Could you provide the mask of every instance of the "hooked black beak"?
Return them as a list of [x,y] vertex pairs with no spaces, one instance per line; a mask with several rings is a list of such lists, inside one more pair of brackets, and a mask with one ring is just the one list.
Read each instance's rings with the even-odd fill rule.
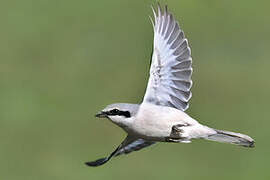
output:
[[102,111],[98,113],[94,116],[96,117],[101,118],[106,118],[107,116],[108,115],[104,112]]

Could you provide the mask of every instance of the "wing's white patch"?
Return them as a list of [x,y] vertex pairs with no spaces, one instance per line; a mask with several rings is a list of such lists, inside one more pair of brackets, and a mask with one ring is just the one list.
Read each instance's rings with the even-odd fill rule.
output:
[[185,111],[188,107],[188,102],[192,95],[190,90],[192,85],[191,74],[192,76],[192,64],[191,51],[187,40],[184,35],[184,32],[180,28],[178,22],[176,21],[171,13],[169,13],[166,6],[163,13],[159,5],[157,14],[153,8],[154,17],[154,21],[151,20],[153,24],[154,32],[154,45],[152,58],[152,62],[150,70],[150,75],[146,91],[144,98],[144,102],[148,102],[154,104],[172,107]]

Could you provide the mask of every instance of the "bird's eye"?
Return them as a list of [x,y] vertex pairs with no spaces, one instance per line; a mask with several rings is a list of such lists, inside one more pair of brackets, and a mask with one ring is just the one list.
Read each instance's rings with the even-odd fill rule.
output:
[[119,110],[118,109],[114,109],[109,112],[115,115],[119,113]]
[[114,116],[118,116],[116,115],[121,116],[125,116],[127,118],[131,117],[131,115],[129,111],[122,111],[117,109],[114,109],[110,110],[108,113],[107,111],[107,115]]

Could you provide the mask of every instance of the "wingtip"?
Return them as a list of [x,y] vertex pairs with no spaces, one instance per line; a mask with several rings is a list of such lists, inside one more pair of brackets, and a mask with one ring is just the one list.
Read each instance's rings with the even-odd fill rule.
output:
[[158,9],[158,16],[162,16],[162,9],[160,3],[158,1],[157,5]]
[[151,6],[150,6],[154,15],[155,19],[157,18],[156,11],[154,7],[153,6],[152,4]]
[[85,162],[85,165],[92,167],[95,167],[100,166],[104,164],[108,161],[108,158],[102,158],[95,161],[87,162]]
[[244,146],[250,148],[254,148],[255,146],[255,141],[253,140],[254,141],[250,141],[248,145]]
[[156,15],[156,11],[158,16],[162,16],[164,14],[162,13],[166,14],[170,14],[168,9],[168,5],[166,4],[164,5],[164,13],[163,10],[161,5],[158,1],[157,4],[157,12],[152,4],[151,6],[150,4],[150,7],[155,15]]
[[255,141],[252,141],[249,146],[250,148],[254,148],[255,146]]
[[92,167],[94,167],[94,166],[93,162],[85,162],[85,165]]
[[149,14],[149,18],[151,23],[153,27],[154,28],[155,28],[155,24],[151,16]]
[[247,144],[241,145],[242,146],[248,148],[255,148],[255,141],[252,141]]
[[166,3],[165,7],[165,11],[164,11],[167,15],[168,11],[168,5]]

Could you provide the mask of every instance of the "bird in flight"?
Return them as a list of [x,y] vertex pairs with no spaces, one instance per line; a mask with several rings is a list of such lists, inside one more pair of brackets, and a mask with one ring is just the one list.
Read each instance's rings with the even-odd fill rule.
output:
[[192,85],[191,74],[192,76],[192,60],[190,47],[183,31],[173,16],[168,10],[166,5],[163,11],[159,4],[156,11],[152,6],[154,17],[154,21],[150,18],[153,25],[154,33],[154,38],[152,60],[150,70],[150,76],[144,98],[141,104],[118,103],[109,105],[97,114],[96,117],[101,118],[106,118],[122,128],[128,134],[124,140],[109,156],[85,164],[89,166],[100,166],[107,162],[113,157],[139,150],[159,142],[186,143],[190,143],[192,139],[203,139],[234,144],[246,147],[254,147],[254,140],[250,137],[246,135],[238,133],[215,129],[201,124],[184,112],[189,107],[188,103],[192,95],[190,90]]

